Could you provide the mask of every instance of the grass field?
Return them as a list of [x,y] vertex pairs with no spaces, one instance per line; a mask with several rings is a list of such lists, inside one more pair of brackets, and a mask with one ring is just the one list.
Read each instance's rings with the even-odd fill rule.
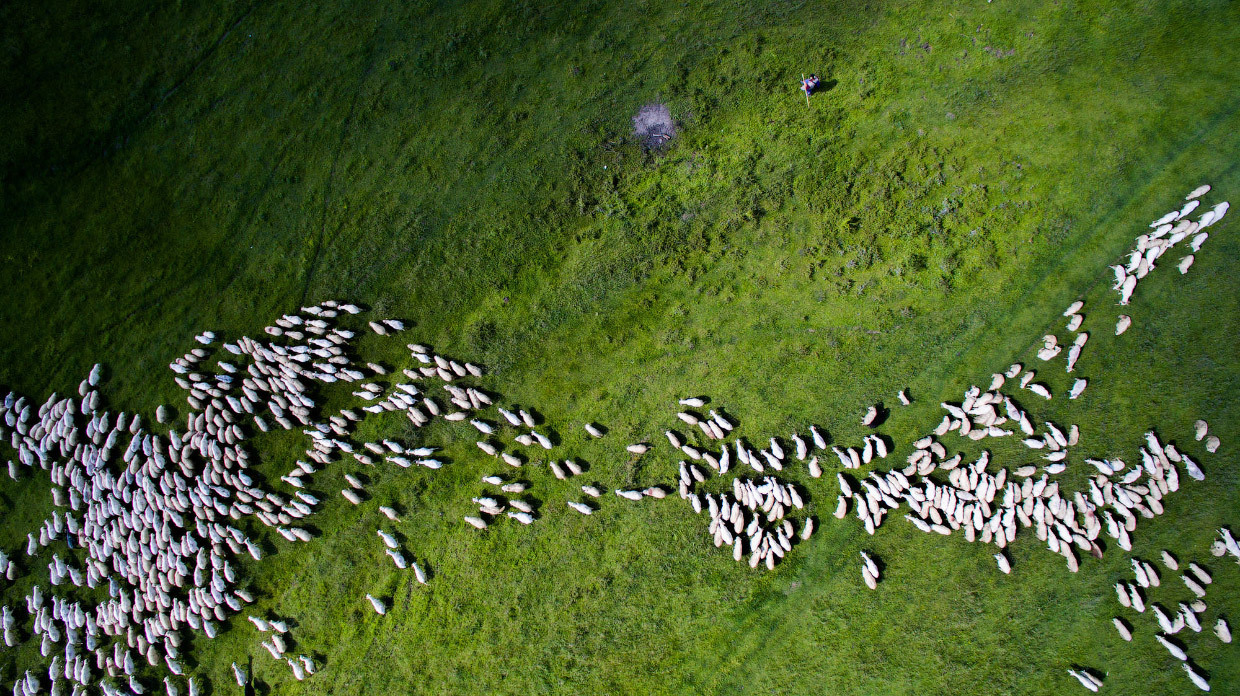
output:
[[[1043,333],[1064,333],[1060,311],[1080,298],[1092,338],[1077,368],[1091,383],[1082,400],[1027,403],[1038,417],[1079,424],[1083,439],[1060,486],[1081,487],[1088,456],[1133,458],[1149,428],[1192,449],[1192,422],[1205,417],[1224,445],[1201,459],[1207,480],[1187,484],[1134,533],[1134,555],[1153,560],[1164,547],[1213,570],[1208,614],[1240,618],[1240,569],[1207,552],[1218,525],[1239,525],[1240,358],[1240,243],[1234,215],[1219,224],[1184,277],[1167,260],[1137,288],[1129,333],[1117,338],[1110,271],[1148,225],[1201,182],[1214,185],[1209,201],[1240,200],[1240,7],[1228,2],[600,2],[152,3],[64,1],[0,6],[0,384],[36,398],[72,392],[96,360],[107,364],[109,407],[146,413],[183,397],[165,366],[202,330],[253,336],[280,314],[329,297],[351,300],[413,324],[405,337],[489,367],[483,384],[510,402],[534,407],[606,488],[674,482],[677,462],[665,447],[634,461],[623,444],[662,441],[680,395],[708,394],[755,444],[817,424],[843,445],[860,441],[864,408],[882,400],[898,463],[943,416],[939,405],[1017,361],[1031,364]],[[1107,673],[1104,693],[1195,693],[1175,659],[1153,640],[1154,619],[1120,609],[1110,585],[1132,572],[1118,547],[1071,574],[1026,531],[1009,550],[1015,571],[1001,576],[987,546],[921,533],[895,516],[869,537],[853,517],[834,520],[835,480],[786,471],[808,491],[820,531],[772,571],[752,571],[709,543],[706,522],[678,499],[627,505],[613,497],[588,519],[562,506],[580,484],[531,473],[543,517],[528,529],[504,524],[480,534],[460,522],[490,465],[460,423],[403,436],[444,446],[454,463],[438,472],[341,465],[313,478],[327,505],[312,520],[322,538],[295,546],[269,533],[270,556],[244,568],[259,610],[290,617],[297,651],[317,655],[322,671],[300,684],[259,647],[259,635],[238,616],[218,638],[195,637],[190,662],[219,695],[237,692],[227,666],[250,659],[262,693],[1060,694],[1082,689],[1064,670],[1077,663]],[[14,557],[50,508],[46,482],[27,479],[0,489],[0,548]],[[1219,693],[1240,693],[1240,658],[1208,632],[1178,634]],[[380,503],[399,507],[404,546],[434,572],[428,588],[391,565],[374,535]],[[662,151],[644,151],[630,135],[632,115],[649,102],[666,102],[682,130]],[[305,448],[303,437],[276,433],[256,440],[260,470],[275,480]],[[0,684],[40,661],[34,644],[0,653]],[[337,496],[346,472],[366,474],[373,502],[354,508]],[[362,343],[368,358],[406,365],[405,339]],[[885,578],[874,593],[861,584],[858,550],[881,557]],[[998,468],[1030,460],[1018,443],[985,441]],[[796,88],[802,72],[818,72],[828,86],[808,104]],[[1151,597],[1171,607],[1187,594],[1171,572]],[[1109,624],[1119,614],[1138,625],[1134,643],[1123,643]],[[1039,376],[1063,392],[1071,377],[1039,362]],[[361,597],[367,592],[392,599],[387,617],[376,616]],[[3,603],[17,605],[35,577],[4,587]],[[609,427],[607,439],[587,442],[582,422]],[[893,405],[901,387],[916,399],[908,409]]]

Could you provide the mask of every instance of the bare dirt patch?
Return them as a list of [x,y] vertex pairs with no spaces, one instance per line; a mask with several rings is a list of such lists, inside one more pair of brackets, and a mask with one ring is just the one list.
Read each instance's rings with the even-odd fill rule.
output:
[[668,107],[664,104],[657,103],[643,106],[633,118],[633,134],[647,149],[655,149],[665,146],[677,133],[677,127]]

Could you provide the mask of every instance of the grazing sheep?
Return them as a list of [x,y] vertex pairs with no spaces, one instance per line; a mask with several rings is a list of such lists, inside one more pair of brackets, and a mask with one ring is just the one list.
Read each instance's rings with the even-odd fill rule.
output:
[[630,500],[637,501],[644,497],[640,491],[615,489],[615,494],[620,497]]
[[598,438],[602,438],[604,434],[601,430],[593,424],[589,423],[584,424],[584,428],[591,437]]
[[907,406],[911,404],[911,402],[907,396],[904,390],[900,390],[897,395],[898,399],[902,405]]
[[634,454],[641,455],[645,453],[649,450],[649,446],[643,443],[639,443],[637,444],[633,444],[626,447],[627,451]]
[[1205,447],[1208,453],[1215,453],[1218,449],[1221,443],[1220,439],[1217,436],[1211,435],[1206,438]]
[[567,505],[578,512],[585,515],[592,515],[593,510],[589,505],[573,501],[568,501]]
[[1083,307],[1084,304],[1083,301],[1076,301],[1071,304],[1062,314],[1063,317],[1070,317],[1077,314]]
[[871,405],[867,410],[862,419],[861,424],[864,426],[869,426],[876,420],[878,413],[877,407]]
[[825,438],[815,426],[811,426],[810,429],[812,437],[816,447],[823,450],[827,449],[827,443]]
[[1225,643],[1230,643],[1232,639],[1228,623],[1223,618],[1219,618],[1215,624],[1214,631],[1218,638]]
[[597,488],[591,485],[581,485],[581,490],[588,495],[594,498],[599,498],[603,493]]
[[1200,481],[1204,480],[1205,476],[1203,472],[1196,462],[1191,459],[1188,455],[1181,453],[1182,462],[1188,475],[1195,480]]
[[1209,573],[1194,562],[1191,562],[1187,565],[1189,570],[1202,585],[1207,585],[1212,583],[1212,578]]
[[1069,392],[1069,398],[1074,400],[1079,397],[1089,382],[1085,379],[1076,379]]
[[1198,673],[1192,668],[1188,662],[1182,662],[1181,666],[1193,683],[1200,689],[1204,691],[1210,691],[1209,683]]
[[1204,598],[1206,592],[1204,588],[1194,579],[1185,573],[1184,575],[1181,575],[1182,580],[1187,588],[1191,591],[1199,598]]
[[236,682],[239,687],[244,687],[248,681],[248,674],[234,662],[233,662],[231,666]]
[[993,555],[1000,571],[1005,574],[1010,574],[1011,570],[1010,562],[1008,560],[1006,556],[1002,551]]
[[462,519],[472,526],[478,529],[486,529],[488,523],[479,517],[470,516],[466,516]]
[[387,609],[384,602],[368,593],[364,596],[370,603],[375,612],[381,616],[386,614]]
[[1097,692],[1100,687],[1100,683],[1090,673],[1083,671],[1078,671],[1071,669],[1066,670],[1071,676],[1075,677],[1082,686],[1093,692]]
[[1132,634],[1129,626],[1119,617],[1113,618],[1113,623],[1117,631],[1124,641],[1131,642],[1132,638]]
[[1194,261],[1194,256],[1190,254],[1183,257],[1177,265],[1178,270],[1182,274],[1186,274]]
[[1167,649],[1170,654],[1180,660],[1187,660],[1187,656],[1183,649],[1168,640],[1162,634],[1155,634],[1155,639]]
[[1131,325],[1132,321],[1131,317],[1127,315],[1120,315],[1117,321],[1115,332],[1116,336],[1122,335]]
[[1192,190],[1185,198],[1185,200],[1190,201],[1200,197],[1207,193],[1211,190],[1211,185],[1208,184],[1204,184]]
[[1163,550],[1161,556],[1163,564],[1170,570],[1178,570],[1178,563],[1174,556],[1170,554],[1167,550]]

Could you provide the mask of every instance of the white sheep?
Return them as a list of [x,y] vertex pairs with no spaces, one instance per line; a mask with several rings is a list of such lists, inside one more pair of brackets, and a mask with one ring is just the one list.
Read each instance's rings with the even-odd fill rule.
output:
[[379,599],[368,593],[364,596],[370,603],[375,612],[380,615],[385,615],[387,610],[386,605]]

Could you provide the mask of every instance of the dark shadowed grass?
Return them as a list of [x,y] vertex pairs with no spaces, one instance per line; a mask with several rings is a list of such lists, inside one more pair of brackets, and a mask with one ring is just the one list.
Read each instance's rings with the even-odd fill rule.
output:
[[[72,390],[94,361],[107,362],[110,406],[147,412],[180,396],[164,367],[200,329],[251,336],[280,313],[326,297],[344,297],[411,323],[407,338],[488,366],[487,388],[540,413],[601,488],[671,482],[677,461],[658,449],[640,460],[621,455],[629,441],[662,442],[677,396],[708,393],[755,443],[816,424],[842,445],[860,441],[860,413],[878,399],[894,411],[882,430],[897,442],[893,463],[942,417],[938,405],[1019,360],[1061,393],[1071,377],[1032,356],[1043,333],[1066,335],[1059,312],[1081,297],[1091,338],[1077,371],[1092,382],[1081,401],[1021,399],[1039,417],[1081,426],[1081,445],[1061,485],[1081,485],[1085,454],[1134,459],[1148,428],[1198,454],[1209,476],[1166,500],[1167,517],[1141,523],[1134,553],[1151,560],[1165,547],[1214,570],[1207,617],[1230,612],[1240,571],[1207,556],[1213,528],[1234,520],[1238,303],[1234,218],[1219,224],[1186,277],[1168,260],[1138,287],[1126,336],[1111,336],[1117,310],[1105,266],[1198,182],[1216,185],[1208,200],[1238,199],[1237,12],[1229,3],[991,3],[941,7],[915,3],[520,4],[174,4],[163,8],[5,7],[3,193],[0,221],[0,381],[35,397]],[[555,482],[535,457],[521,472],[542,504],[534,526],[500,524],[481,535],[459,521],[495,464],[483,459],[467,424],[439,424],[416,434],[395,417],[363,430],[443,446],[452,464],[437,472],[342,464],[313,477],[312,490],[326,501],[309,546],[268,536],[269,558],[242,564],[260,610],[292,618],[295,651],[315,655],[323,671],[300,685],[264,652],[248,622],[235,619],[217,639],[194,638],[195,671],[229,694],[228,664],[254,655],[256,676],[275,693],[1062,693],[1079,688],[1063,670],[1079,663],[1107,672],[1108,692],[1188,693],[1193,687],[1152,636],[1153,619],[1131,614],[1138,639],[1122,644],[1108,622],[1120,609],[1109,586],[1129,570],[1118,548],[1072,575],[1028,533],[1010,549],[1014,574],[998,574],[988,546],[921,534],[896,516],[869,538],[854,519],[833,520],[835,482],[787,470],[806,490],[821,530],[773,572],[752,571],[710,546],[705,521],[676,500],[623,505],[613,496],[589,519],[564,507],[582,481]],[[0,543],[13,556],[49,507],[41,485],[28,480],[5,487]],[[1208,634],[1179,634],[1220,693],[1240,682],[1235,652]],[[638,108],[666,102],[683,131],[664,151],[647,152],[628,136]],[[276,481],[305,446],[297,435],[258,437],[259,471]],[[391,566],[373,530],[389,527],[433,577],[427,588]],[[355,509],[338,496],[346,472],[368,476],[370,501]],[[857,552],[866,548],[886,565],[878,593],[861,585]],[[1204,416],[1225,444],[1212,458],[1191,442],[1192,421]],[[403,366],[404,341],[365,340],[365,356]],[[817,72],[832,86],[806,105],[796,87],[800,72]],[[988,443],[998,466],[1033,460],[1016,442]],[[0,682],[37,657],[30,645],[0,661]],[[1169,606],[1187,594],[1171,572],[1151,597]],[[390,614],[378,618],[361,597],[368,592],[389,600]],[[586,441],[584,421],[608,427],[604,441]],[[388,525],[377,505],[396,506],[403,522]],[[13,605],[35,580],[5,590]],[[916,402],[903,410],[894,397],[904,387]]]

